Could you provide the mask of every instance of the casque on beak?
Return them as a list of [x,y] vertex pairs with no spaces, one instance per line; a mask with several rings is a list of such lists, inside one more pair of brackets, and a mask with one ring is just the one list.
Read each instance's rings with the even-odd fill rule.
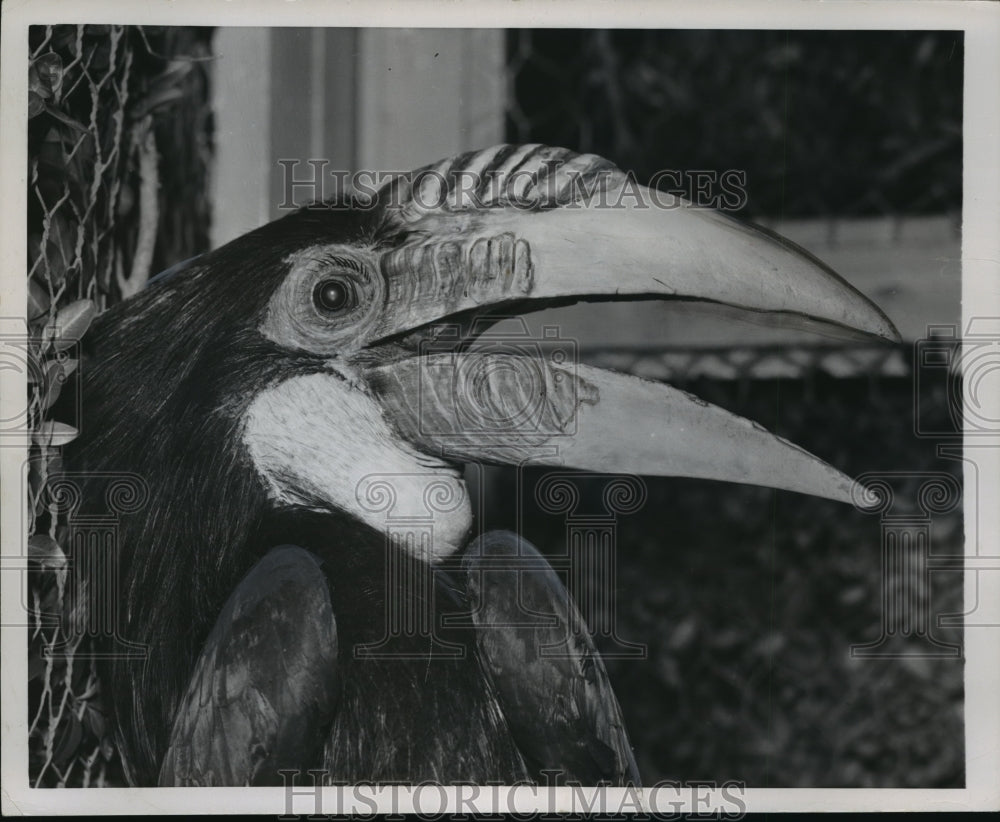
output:
[[710,478],[779,488],[850,502],[852,480],[810,453],[750,422],[674,388],[572,362],[555,362],[529,356],[467,352],[468,333],[450,350],[422,348],[444,322],[477,318],[584,300],[701,300],[851,330],[869,338],[900,339],[892,323],[873,303],[818,260],[785,239],[636,184],[602,158],[535,146],[505,146],[445,161],[383,189],[378,202],[386,242],[377,261],[386,293],[368,347],[399,343],[400,356],[379,359],[363,374],[396,432],[419,449],[449,461],[553,464],[595,471]]

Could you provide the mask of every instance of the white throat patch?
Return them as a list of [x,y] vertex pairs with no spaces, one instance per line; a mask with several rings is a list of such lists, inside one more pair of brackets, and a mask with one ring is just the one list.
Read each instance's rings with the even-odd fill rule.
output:
[[415,450],[393,432],[384,418],[380,404],[361,387],[327,372],[293,377],[269,387],[254,399],[247,412],[243,438],[256,468],[266,482],[275,501],[322,511],[331,507],[347,513],[390,536],[410,552],[430,562],[455,552],[470,532],[472,516],[467,490],[461,476],[441,461]]

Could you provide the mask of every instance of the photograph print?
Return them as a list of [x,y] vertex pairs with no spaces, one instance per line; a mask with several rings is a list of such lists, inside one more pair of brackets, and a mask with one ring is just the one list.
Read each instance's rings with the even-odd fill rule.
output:
[[635,798],[665,787],[687,803],[707,794],[712,810],[742,816],[754,789],[966,789],[966,634],[991,619],[965,576],[972,512],[967,427],[990,423],[975,375],[1000,323],[965,323],[961,309],[966,30],[953,28],[672,28],[667,14],[657,27],[506,26],[471,28],[281,24],[40,22],[26,27],[27,165],[18,176],[26,229],[26,305],[5,308],[5,358],[23,371],[27,405],[4,416],[5,496],[20,494],[19,628],[27,656],[17,687],[28,704],[21,767],[40,807],[55,788],[487,785],[618,789]]

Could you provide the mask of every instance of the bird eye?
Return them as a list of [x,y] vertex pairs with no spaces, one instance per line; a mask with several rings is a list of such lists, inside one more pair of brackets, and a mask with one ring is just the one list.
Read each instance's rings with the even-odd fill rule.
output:
[[317,308],[326,313],[340,312],[353,306],[354,300],[354,291],[351,285],[343,280],[335,279],[327,279],[318,283],[314,289],[313,300]]

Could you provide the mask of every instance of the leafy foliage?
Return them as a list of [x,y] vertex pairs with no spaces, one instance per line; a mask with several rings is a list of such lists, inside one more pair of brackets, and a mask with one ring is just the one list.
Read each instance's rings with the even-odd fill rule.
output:
[[29,647],[29,773],[32,784],[39,787],[123,784],[120,768],[108,731],[99,681],[88,638],[64,620],[69,563],[65,517],[56,513],[50,482],[61,473],[60,447],[75,439],[80,422],[76,409],[80,341],[98,312],[141,287],[151,272],[203,250],[208,246],[207,172],[211,158],[211,115],[208,105],[209,29],[61,25],[32,27],[30,34],[28,156],[28,303],[29,419],[33,434],[29,473],[30,642]]
[[588,30],[512,30],[508,42],[508,69],[513,91],[507,114],[507,136],[514,141],[564,145],[606,156],[645,183],[664,168],[686,172],[739,170],[746,173],[750,196],[742,217],[843,217],[957,213],[961,206],[963,33],[959,32],[809,31]]

